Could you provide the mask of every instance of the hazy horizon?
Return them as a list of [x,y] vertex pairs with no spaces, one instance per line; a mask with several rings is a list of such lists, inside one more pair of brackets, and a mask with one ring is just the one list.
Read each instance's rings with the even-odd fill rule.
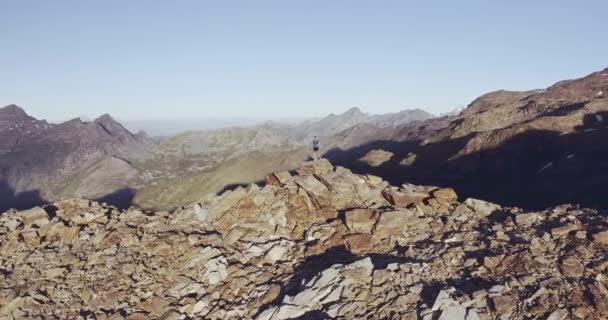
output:
[[[296,125],[308,121],[313,121],[337,114],[343,114],[353,109],[358,109],[359,111],[371,116],[380,114],[373,113],[357,107],[352,107],[341,111],[329,113],[316,117],[282,117],[278,118],[264,117],[188,117],[179,117],[159,119],[124,119],[118,118],[111,114],[109,115],[134,134],[143,130],[149,135],[157,137],[172,136],[189,131],[199,131],[212,130],[233,127],[251,127],[266,124],[264,123],[273,122],[288,125]],[[85,122],[90,122],[103,115],[101,114],[91,117],[84,115],[77,115],[63,119],[51,120],[42,118],[38,118],[30,113],[27,107],[16,105],[21,108],[29,115],[40,120],[45,120],[50,123],[55,124],[60,124],[75,119],[79,119]],[[403,109],[395,112],[407,111],[411,111],[415,109]],[[443,116],[439,115],[433,114],[433,116]],[[1,109],[6,106],[0,106]]]
[[358,1],[309,1],[300,3],[275,1],[222,3],[201,1],[167,2],[129,1],[82,2],[73,0],[38,2],[25,0],[0,4],[0,17],[5,24],[0,33],[0,66],[5,76],[0,79],[0,105],[18,104],[35,117],[55,121],[81,116],[92,118],[108,112],[118,119],[223,118],[312,118],[340,112],[354,106],[378,114],[416,108],[439,114],[464,106],[480,95],[495,90],[526,90],[544,88],[560,80],[577,78],[606,67],[608,43],[603,41],[606,24],[603,15],[608,6],[605,1],[588,1],[583,5],[566,1],[514,1],[500,3],[477,0],[437,3],[424,3],[409,1],[386,1],[381,4]]

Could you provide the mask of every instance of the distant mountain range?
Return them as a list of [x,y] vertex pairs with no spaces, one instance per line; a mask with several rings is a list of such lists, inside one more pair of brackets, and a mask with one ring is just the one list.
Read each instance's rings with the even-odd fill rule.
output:
[[133,134],[107,114],[87,123],[77,118],[57,125],[31,117],[14,104],[0,109],[0,207],[27,207],[40,202],[75,196],[98,199],[122,206],[137,205],[146,208],[169,209],[200,200],[207,194],[262,180],[268,172],[294,169],[310,157],[310,143],[313,136],[319,136],[323,157],[357,172],[379,175],[394,184],[409,183],[455,187],[461,195],[483,198],[508,205],[540,207],[569,202],[605,207],[608,203],[603,191],[608,179],[608,68],[580,79],[559,82],[547,89],[520,92],[499,91],[486,94],[473,101],[466,109],[439,117],[418,109],[383,115],[370,115],[354,107],[344,113],[294,124],[269,122],[249,127],[238,127],[186,132],[154,142],[144,133]]
[[[231,127],[213,130],[187,132],[164,139],[161,143],[152,141],[143,131],[137,134],[132,133],[107,114],[91,121],[83,121],[78,118],[59,124],[53,124],[31,117],[21,108],[13,104],[0,109],[0,193],[2,200],[0,208],[23,207],[68,196],[76,196],[110,201],[125,206],[131,204],[136,191],[147,186],[157,188],[167,183],[173,184],[193,175],[202,174],[206,176],[223,167],[229,161],[240,158],[237,164],[262,155],[275,161],[266,160],[263,166],[251,162],[248,175],[234,167],[236,175],[224,175],[195,194],[217,191],[229,183],[244,183],[274,170],[268,164],[289,168],[297,165],[308,157],[307,152],[293,152],[302,149],[314,135],[324,138],[349,126],[362,123],[376,123],[383,126],[391,126],[397,123],[428,118],[432,115],[419,110],[401,112],[399,117],[374,116],[365,114],[358,109],[352,109],[340,115],[332,115],[317,121],[307,121],[297,125],[270,122],[251,127]],[[289,161],[294,154],[301,154]]]
[[246,128],[230,128],[184,133],[164,141],[154,159],[143,165],[154,179],[154,182],[138,191],[133,200],[135,204],[146,207],[167,209],[197,200],[209,193],[244,184],[261,181],[269,172],[294,169],[310,157],[310,144],[314,135],[318,136],[324,145],[331,145],[336,133],[357,125],[367,124],[374,127],[385,127],[402,125],[431,118],[432,115],[421,110],[407,110],[396,114],[378,115],[367,114],[356,108],[352,108],[345,112],[337,115],[332,114],[319,120],[310,120],[294,125],[270,122],[258,126]]
[[0,160],[0,197],[2,201],[2,207],[29,205],[33,202],[65,196],[79,196],[96,198],[134,183],[135,170],[127,159],[145,158],[153,152],[155,146],[145,134],[132,134],[108,115],[104,115],[90,122],[84,122],[79,119],[75,119],[59,124],[52,124],[32,118],[24,110],[14,105],[0,109],[0,135],[1,139]]

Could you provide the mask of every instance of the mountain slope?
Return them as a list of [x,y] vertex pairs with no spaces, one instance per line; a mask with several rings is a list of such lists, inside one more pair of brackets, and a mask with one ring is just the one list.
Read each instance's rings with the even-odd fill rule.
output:
[[8,153],[19,144],[22,139],[32,139],[40,135],[53,126],[45,121],[40,121],[26,114],[24,110],[15,105],[10,105],[0,109],[0,155]]
[[[155,181],[139,190],[133,200],[135,204],[145,208],[168,209],[197,200],[206,194],[219,191],[230,186],[256,182],[274,170],[291,170],[310,158],[311,151],[309,145],[314,134],[322,138],[322,151],[347,143],[349,146],[365,140],[371,134],[377,135],[380,130],[392,135],[395,126],[414,122],[418,119],[426,119],[433,116],[421,110],[406,110],[395,114],[379,115],[367,115],[354,107],[343,114],[333,115],[314,121],[310,121],[294,126],[271,123],[248,128],[228,128],[180,134],[160,144],[160,154],[138,166],[148,168],[147,174]],[[340,131],[347,131],[357,138],[348,140],[342,139]],[[353,130],[361,131],[355,136]]]
[[[38,192],[41,199],[55,199],[64,193],[63,186],[80,177],[88,170],[102,161],[116,157],[127,159],[140,159],[148,156],[155,147],[144,134],[135,136],[106,114],[91,122],[84,122],[79,119],[75,119],[59,124],[50,125],[29,116],[20,108],[15,105],[0,109],[0,120],[3,142],[7,142],[0,155],[0,179],[9,187],[4,192],[1,208],[11,207],[11,198],[22,192]],[[113,192],[112,183],[108,183],[108,188],[104,190],[104,182],[96,187],[97,192],[91,193],[86,192],[80,195],[94,198],[104,192]],[[131,182],[133,175],[124,176],[126,183]]]
[[[414,134],[405,126],[401,128],[404,134],[380,134],[368,137],[368,144],[344,148],[327,153],[327,157],[359,172],[369,172],[381,175],[394,183],[410,182],[424,184],[455,186],[463,195],[492,200],[499,203],[534,208],[540,208],[566,202],[580,203],[590,206],[608,206],[608,198],[603,196],[602,185],[608,183],[607,167],[608,145],[608,129],[606,120],[608,115],[608,69],[578,79],[560,82],[546,89],[523,92],[509,92],[503,91],[487,94],[474,101],[458,116],[442,118],[443,124],[421,134]],[[373,149],[382,149],[396,154],[391,160],[378,167],[371,167],[352,160],[360,158]],[[438,118],[414,125],[420,127],[438,123]]]
[[243,154],[236,158],[224,161],[206,170],[186,176],[159,180],[138,190],[133,200],[134,205],[144,208],[162,210],[170,210],[180,206],[198,201],[211,193],[219,192],[239,186],[262,181],[267,174],[276,170],[291,170],[297,167],[309,157],[309,152],[303,148],[289,148],[282,151],[264,152],[254,152]]

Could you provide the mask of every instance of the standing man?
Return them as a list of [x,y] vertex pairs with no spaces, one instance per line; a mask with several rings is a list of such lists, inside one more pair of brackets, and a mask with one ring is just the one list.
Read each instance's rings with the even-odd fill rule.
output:
[[314,136],[313,141],[313,160],[316,161],[318,160],[319,142],[319,141],[317,137],[318,136]]

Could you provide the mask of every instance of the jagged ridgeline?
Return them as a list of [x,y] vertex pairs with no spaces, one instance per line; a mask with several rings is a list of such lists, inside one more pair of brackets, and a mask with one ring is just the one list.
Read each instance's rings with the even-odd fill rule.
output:
[[261,183],[270,172],[295,169],[310,157],[312,136],[319,136],[322,157],[360,174],[375,174],[395,185],[407,183],[453,187],[460,195],[528,209],[540,209],[566,203],[575,203],[587,207],[604,208],[608,206],[605,189],[608,179],[606,160],[608,156],[608,69],[574,80],[559,82],[543,90],[491,92],[476,99],[460,113],[437,117],[417,109],[382,115],[367,114],[356,108],[337,114],[296,124],[266,123],[259,126],[187,132],[171,137],[152,140],[144,133],[133,134],[107,114],[89,122],[76,119],[59,124],[52,124],[31,117],[22,109],[13,105],[0,109],[0,211],[15,208],[24,209],[68,197],[82,197],[124,208],[134,205],[148,210],[169,210],[197,201],[209,193],[218,192],[254,182]]
[[12,208],[26,208],[67,197],[82,197],[108,203],[125,209],[133,205],[150,209],[171,209],[196,200],[208,193],[220,191],[227,187],[261,181],[269,172],[294,169],[310,156],[308,145],[313,136],[318,135],[328,147],[334,134],[358,124],[365,123],[388,129],[413,121],[429,119],[432,115],[421,110],[406,110],[395,114],[369,115],[354,107],[344,113],[293,125],[269,122],[262,125],[244,128],[232,127],[213,130],[185,132],[172,137],[153,140],[143,132],[132,133],[107,114],[92,121],[83,121],[77,118],[60,124],[53,124],[32,117],[15,104],[0,109],[0,211]]
[[0,216],[0,319],[343,319],[446,319],[463,320],[486,319],[608,319],[607,259],[608,223],[606,212],[564,205],[540,211],[523,211],[473,199],[459,199],[453,189],[410,185],[392,186],[378,176],[356,174],[325,161],[304,164],[295,174],[280,172],[268,176],[264,188],[253,185],[210,196],[173,212],[134,209],[124,210],[84,199],[67,199],[39,208],[6,212]]

